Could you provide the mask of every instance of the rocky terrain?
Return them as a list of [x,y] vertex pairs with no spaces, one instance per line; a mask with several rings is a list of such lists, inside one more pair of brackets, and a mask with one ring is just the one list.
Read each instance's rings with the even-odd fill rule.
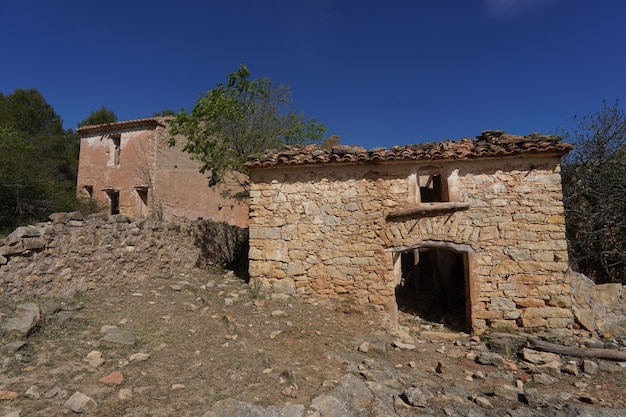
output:
[[581,331],[578,336],[550,334],[485,334],[480,336],[451,332],[438,325],[407,314],[400,314],[400,327],[390,331],[386,313],[374,308],[355,304],[275,295],[269,298],[255,293],[231,272],[216,269],[210,272],[197,270],[154,276],[107,288],[95,289],[67,298],[42,298],[19,304],[4,300],[0,306],[3,321],[0,343],[0,416],[44,416],[80,414],[98,416],[296,417],[407,416],[626,416],[626,362],[567,356],[530,349],[528,339],[545,340],[562,346],[624,352],[626,339],[609,333],[597,339]]

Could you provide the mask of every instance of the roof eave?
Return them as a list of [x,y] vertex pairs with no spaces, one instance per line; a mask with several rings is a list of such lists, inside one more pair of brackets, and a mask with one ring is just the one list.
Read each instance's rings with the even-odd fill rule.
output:
[[81,127],[76,130],[81,137],[99,133],[112,132],[141,127],[148,127],[153,128],[159,126],[166,127],[166,121],[169,118],[146,118],[144,119],[140,119],[96,125]]
[[495,155],[473,156],[461,158],[405,158],[393,160],[372,159],[368,160],[352,161],[339,161],[291,162],[277,162],[272,161],[260,162],[255,161],[246,163],[246,168],[249,170],[280,168],[294,169],[298,168],[317,167],[347,166],[370,165],[387,165],[417,163],[449,163],[472,162],[484,160],[521,158],[560,158],[568,154],[571,149],[559,150],[539,151],[535,152],[531,151],[507,154]]

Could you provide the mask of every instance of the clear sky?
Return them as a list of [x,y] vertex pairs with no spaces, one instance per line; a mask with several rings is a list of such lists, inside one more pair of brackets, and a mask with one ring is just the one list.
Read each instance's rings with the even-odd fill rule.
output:
[[514,134],[551,133],[575,114],[586,114],[600,108],[604,98],[612,105],[615,99],[626,99],[626,0],[305,0],[174,1],[112,0],[97,2],[82,0],[0,0],[1,35],[0,92],[8,94],[18,88],[36,88],[63,119],[65,128],[71,128],[103,105],[115,112],[120,121],[148,117],[165,109],[190,109],[200,94],[211,89],[244,62],[255,77],[265,76],[291,87],[297,109],[325,124],[331,133],[340,135],[341,143],[371,147],[473,137],[488,129],[502,129]]

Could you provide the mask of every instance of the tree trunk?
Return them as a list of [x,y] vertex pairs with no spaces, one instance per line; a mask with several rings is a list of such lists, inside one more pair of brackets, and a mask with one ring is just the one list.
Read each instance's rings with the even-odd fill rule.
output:
[[529,347],[533,349],[575,357],[588,358],[594,358],[618,361],[626,361],[626,351],[620,351],[607,349],[587,348],[577,348],[564,346],[551,343],[535,339],[529,338],[528,341]]

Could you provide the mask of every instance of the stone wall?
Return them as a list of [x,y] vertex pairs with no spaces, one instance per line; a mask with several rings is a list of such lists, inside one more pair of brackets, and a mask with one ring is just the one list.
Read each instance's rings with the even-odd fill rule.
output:
[[588,278],[582,274],[570,271],[573,300],[573,310],[577,324],[583,329],[594,335],[600,336],[606,339],[613,336],[626,337],[626,286],[619,283],[608,283],[596,285]]
[[5,239],[0,241],[0,296],[18,300],[36,296],[62,296],[99,287],[119,284],[160,274],[214,264],[223,265],[241,256],[242,248],[246,247],[247,231],[230,225],[205,220],[161,222],[143,219],[131,219],[123,215],[92,215],[85,219],[78,213],[56,213],[50,216],[51,221],[33,226],[20,227]]
[[250,239],[250,283],[266,290],[291,292],[329,298],[349,298],[361,303],[389,305],[398,281],[398,248],[414,246],[426,241],[445,242],[468,247],[471,327],[475,330],[491,328],[543,327],[563,328],[573,324],[571,288],[567,274],[568,262],[558,157],[527,157],[523,158],[497,158],[471,161],[439,162],[436,168],[445,172],[451,202],[469,203],[469,208],[443,213],[410,215],[403,218],[389,218],[391,214],[415,202],[410,178],[420,167],[415,163],[309,166],[251,170]]

